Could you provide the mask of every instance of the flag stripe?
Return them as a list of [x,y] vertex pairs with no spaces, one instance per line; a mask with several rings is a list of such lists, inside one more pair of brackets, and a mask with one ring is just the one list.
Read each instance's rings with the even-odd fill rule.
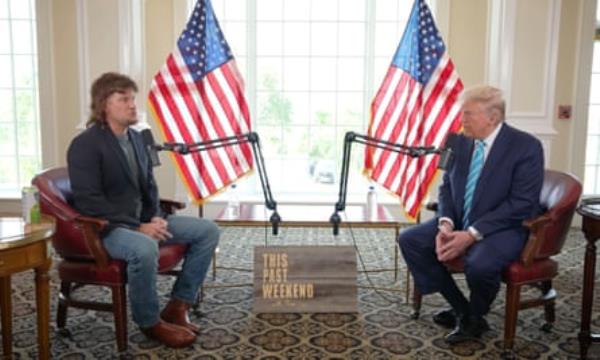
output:
[[[236,101],[232,99],[233,95],[230,90],[228,84],[223,77],[222,71],[224,67],[206,76],[212,92],[207,92],[217,111],[222,122],[215,121],[218,134],[219,137],[227,137],[235,134],[234,127],[240,132],[240,110],[239,107],[236,114],[230,105]],[[251,155],[248,143],[240,145],[236,145],[226,148],[230,156],[230,161],[236,171],[236,177],[241,175],[250,167],[243,158],[252,156]],[[244,156],[239,152],[243,150]]]
[[[427,119],[425,119],[423,128],[428,130],[428,132],[420,135],[417,139],[425,139],[421,142],[414,141],[410,144],[413,146],[418,146],[426,144],[440,147],[443,135],[447,133],[447,128],[450,123],[446,121],[445,113],[452,107],[456,97],[446,97],[445,99],[441,97],[441,86],[448,86],[448,75],[446,71],[443,71],[437,82],[434,83],[434,91],[429,91],[428,87],[424,88],[424,93],[429,92],[431,95],[427,102],[430,103]],[[417,180],[417,176],[421,180],[427,182],[429,177],[422,178],[422,173],[415,170],[423,166],[427,166],[428,163],[433,160],[433,156],[429,156],[424,163],[420,163],[413,161],[408,168],[406,172],[414,175],[409,181],[407,185],[403,180],[400,186],[400,194],[404,196],[414,191],[414,184]],[[437,115],[433,122],[429,121]],[[435,98],[436,102],[430,101]],[[431,111],[434,107],[436,111]],[[441,128],[446,126],[446,130]],[[435,135],[439,135],[436,140]],[[458,88],[462,89],[462,85]],[[433,173],[428,176],[433,176]]]
[[[165,73],[162,69],[155,78],[155,82],[160,96],[158,102],[166,115],[168,115],[164,120],[173,133],[176,142],[188,143],[192,143],[193,139],[187,130],[174,99],[178,96],[175,87],[167,85],[167,81],[163,75]],[[200,153],[193,153],[186,156],[186,164],[188,171],[193,172],[198,164],[199,175],[196,179],[204,183],[209,192],[215,191],[216,187],[207,174],[207,167],[211,167],[211,164],[201,160],[207,155]],[[166,75],[170,77],[168,73]],[[207,166],[201,166],[205,164]]]
[[[398,119],[387,127],[392,129],[391,133],[386,132],[381,138],[402,144],[407,144],[408,139],[409,129],[418,121],[419,111],[419,99],[421,86],[413,79],[409,79],[406,89],[408,101],[396,104],[396,109],[395,114],[400,113],[400,115],[393,116]],[[375,151],[375,161],[377,164],[373,176],[376,177],[383,177],[383,179],[387,179],[390,168],[395,161],[406,158],[406,156],[396,153],[391,153],[388,151]],[[389,181],[385,186],[389,186]]]
[[[438,112],[436,120],[431,124],[426,124],[425,128],[430,130],[422,136],[425,140],[424,143],[433,145],[439,147],[443,139],[448,132],[448,128],[452,123],[447,121],[447,112],[453,109],[456,113],[458,110],[458,106],[453,106],[456,100],[456,96],[449,96],[444,99],[438,97],[437,102],[441,108]],[[429,156],[421,163],[417,163],[413,162],[406,172],[413,175],[407,184],[402,183],[400,194],[406,198],[407,205],[411,206],[409,194],[414,194],[416,182],[427,183],[432,180],[435,173],[435,167],[428,171],[424,175],[423,171],[416,171],[419,169],[429,169],[431,163],[437,162],[437,157]],[[456,82],[452,92],[459,93],[462,88],[462,83]],[[443,77],[441,80],[446,81]]]
[[[405,105],[413,92],[412,90],[416,84],[408,77],[403,75],[404,80],[410,80],[407,85],[400,85],[404,89],[398,89],[397,91],[400,96],[396,98],[396,102],[388,104],[388,110],[390,114],[389,118],[396,118],[395,122],[386,121],[386,123],[381,123],[374,136],[374,137],[379,138],[388,139],[392,142],[396,141],[401,142],[405,135],[402,131],[398,133],[394,136],[390,136],[390,133],[394,132],[394,128],[402,127],[408,115],[408,106]],[[385,151],[381,149],[376,149],[374,152],[374,157],[376,165],[374,175],[379,176],[386,159],[390,156],[389,151]],[[406,81],[403,81],[399,84],[406,84]],[[396,93],[396,90],[391,91]]]
[[[201,197],[202,191],[196,186],[191,174],[188,168],[185,164],[185,161],[182,156],[175,154],[174,158],[179,169],[180,169],[185,182],[189,190],[194,197]],[[149,92],[149,100],[151,104],[153,109],[156,113],[159,118],[165,118],[165,116],[162,112],[162,107],[158,104],[158,100],[154,92]],[[163,127],[167,141],[172,142],[174,141],[174,137],[169,127]]]
[[[210,116],[205,110],[204,103],[198,89],[194,84],[188,71],[186,66],[182,62],[179,52],[175,51],[176,56],[174,57],[181,66],[177,68],[186,78],[185,84],[189,95],[193,97],[194,101],[194,112],[200,114],[195,116],[197,129],[200,131],[200,136],[194,139],[197,141],[203,141],[228,136],[225,132],[220,131],[218,119],[215,121],[210,121]],[[233,169],[233,163],[237,164],[237,156],[233,155],[229,146],[224,148],[220,148],[208,150],[209,154],[215,163],[216,170],[218,171],[214,174],[219,176],[213,180],[220,187],[224,184],[228,184],[230,178],[238,176],[242,173]],[[220,71],[216,68],[214,72]],[[233,135],[233,131],[229,134]]]
[[[203,127],[198,128],[193,121],[188,117],[184,118],[182,112],[188,115],[186,107],[183,103],[183,97],[176,87],[172,85],[167,87],[169,91],[168,95],[163,93],[165,101],[174,121],[172,124],[179,130],[181,137],[178,141],[189,144],[193,144],[196,140],[201,138],[200,134],[204,132]],[[188,155],[194,163],[190,165],[199,168],[200,181],[204,182],[210,193],[217,190],[220,184],[220,179],[218,175],[218,169],[221,164],[215,162],[211,155],[214,150],[206,152],[194,152]],[[159,84],[163,81],[166,83],[171,83],[176,80],[171,77],[174,73],[169,72],[166,68],[163,67],[162,76],[157,79]]]

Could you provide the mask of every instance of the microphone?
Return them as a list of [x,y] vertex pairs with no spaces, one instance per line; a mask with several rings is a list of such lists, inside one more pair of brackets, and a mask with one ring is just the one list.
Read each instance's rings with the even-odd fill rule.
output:
[[144,145],[149,156],[153,167],[161,165],[160,160],[158,155],[158,151],[161,145],[156,145],[151,131],[150,129],[143,129],[141,133]]
[[275,211],[274,211],[270,218],[270,221],[272,225],[272,231],[273,235],[278,235],[279,231],[279,223],[281,222],[281,218],[279,214]]
[[459,136],[455,133],[449,133],[446,139],[444,146],[440,151],[440,156],[437,168],[445,171],[449,168],[454,156],[454,152],[453,148],[457,142]]
[[336,236],[339,234],[339,227],[341,220],[341,218],[337,211],[335,213],[331,215],[330,220],[333,226],[333,235]]

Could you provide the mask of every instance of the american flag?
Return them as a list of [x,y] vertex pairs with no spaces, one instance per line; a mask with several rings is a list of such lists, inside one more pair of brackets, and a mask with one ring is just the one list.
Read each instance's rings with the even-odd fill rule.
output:
[[[198,0],[194,8],[186,27],[177,41],[177,45],[153,80],[149,94],[149,105],[160,126],[164,139],[169,142],[177,142],[189,144],[248,133],[251,129],[248,107],[243,91],[244,86],[235,61],[218,23],[209,0]],[[251,170],[253,166],[251,147],[247,143],[183,155],[174,155],[176,165],[190,193],[196,202],[202,202]]]
[[[406,28],[384,80],[371,105],[371,117],[368,129],[369,136],[390,142],[412,146],[432,146],[439,147],[449,132],[457,131],[460,127],[460,113],[457,98],[464,87],[447,52],[429,9],[424,0],[415,0]],[[385,150],[367,147],[365,151],[365,171],[370,178],[392,192],[399,196],[402,206],[408,216],[414,218],[418,215],[421,204],[434,178],[439,155],[414,158]]]

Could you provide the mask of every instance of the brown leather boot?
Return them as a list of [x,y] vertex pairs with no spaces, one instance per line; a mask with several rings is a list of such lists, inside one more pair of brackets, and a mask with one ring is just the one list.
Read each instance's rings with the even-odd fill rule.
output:
[[161,319],[170,323],[178,325],[184,327],[189,330],[196,334],[200,333],[199,327],[191,323],[188,316],[188,311],[191,305],[177,299],[171,299],[164,309],[162,311],[160,315]]
[[153,326],[148,328],[142,328],[141,330],[147,337],[155,340],[171,348],[182,348],[191,345],[196,340],[196,335],[187,329],[187,328],[159,320],[159,322]]

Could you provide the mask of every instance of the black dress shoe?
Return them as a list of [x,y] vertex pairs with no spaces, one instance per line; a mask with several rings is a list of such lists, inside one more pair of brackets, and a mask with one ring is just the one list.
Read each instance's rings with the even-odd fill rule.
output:
[[475,339],[480,337],[485,331],[489,330],[489,326],[487,322],[483,317],[477,316],[463,316],[454,330],[445,336],[446,342],[452,345],[460,343],[466,341]]
[[433,315],[433,322],[441,326],[452,329],[456,326],[457,321],[456,312],[452,309],[446,309],[438,312]]

